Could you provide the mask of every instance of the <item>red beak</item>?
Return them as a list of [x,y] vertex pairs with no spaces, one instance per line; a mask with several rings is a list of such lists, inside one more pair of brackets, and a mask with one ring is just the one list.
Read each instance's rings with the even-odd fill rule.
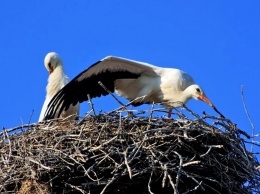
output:
[[203,94],[199,96],[198,99],[207,103],[209,106],[214,107],[214,105],[212,103],[205,94]]

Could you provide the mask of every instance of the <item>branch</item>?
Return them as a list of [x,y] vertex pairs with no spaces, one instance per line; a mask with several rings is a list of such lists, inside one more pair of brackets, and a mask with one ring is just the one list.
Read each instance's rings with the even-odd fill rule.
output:
[[[244,92],[243,85],[241,85],[241,88],[242,100],[244,108],[245,111],[248,119],[251,125],[252,129],[252,142],[254,142],[254,132],[255,130],[254,125],[248,112],[245,102],[244,96]],[[253,152],[253,150],[254,144],[252,144],[251,148],[251,152]]]

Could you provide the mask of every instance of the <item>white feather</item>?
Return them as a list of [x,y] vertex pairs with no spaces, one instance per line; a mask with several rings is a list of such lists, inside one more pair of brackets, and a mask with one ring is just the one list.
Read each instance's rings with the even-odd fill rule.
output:
[[[46,89],[46,97],[43,105],[42,108],[39,119],[39,122],[43,120],[47,107],[49,103],[56,93],[62,89],[65,85],[69,83],[69,79],[65,73],[63,63],[61,59],[58,54],[54,52],[49,52],[46,56],[44,61],[46,69],[50,72],[51,72],[48,79],[48,83]],[[79,114],[79,104],[72,106],[65,112],[61,115],[63,118],[68,116],[72,114]],[[50,69],[49,64],[50,63],[53,69]],[[76,117],[71,117],[74,118]]]

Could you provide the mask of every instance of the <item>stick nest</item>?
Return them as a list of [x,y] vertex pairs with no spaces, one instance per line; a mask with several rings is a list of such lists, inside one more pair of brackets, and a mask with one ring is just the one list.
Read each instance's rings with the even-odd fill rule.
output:
[[124,193],[173,193],[177,194],[190,193],[202,193],[219,194],[230,193],[249,194],[260,191],[260,182],[259,163],[253,154],[246,150],[245,145],[247,134],[240,130],[227,119],[208,116],[201,117],[195,116],[195,119],[190,119],[182,113],[176,113],[178,119],[168,119],[149,116],[145,117],[128,114],[124,117],[121,111],[105,115],[88,116],[79,121],[56,120],[20,126],[9,130],[3,130],[0,134],[0,192],[7,193]]

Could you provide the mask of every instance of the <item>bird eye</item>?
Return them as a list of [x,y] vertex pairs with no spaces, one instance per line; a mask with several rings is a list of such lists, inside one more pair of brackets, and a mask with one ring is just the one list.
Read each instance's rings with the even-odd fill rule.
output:
[[51,62],[49,62],[48,65],[49,69],[52,69],[51,64]]
[[201,93],[201,90],[198,88],[196,88],[196,91],[200,93]]

